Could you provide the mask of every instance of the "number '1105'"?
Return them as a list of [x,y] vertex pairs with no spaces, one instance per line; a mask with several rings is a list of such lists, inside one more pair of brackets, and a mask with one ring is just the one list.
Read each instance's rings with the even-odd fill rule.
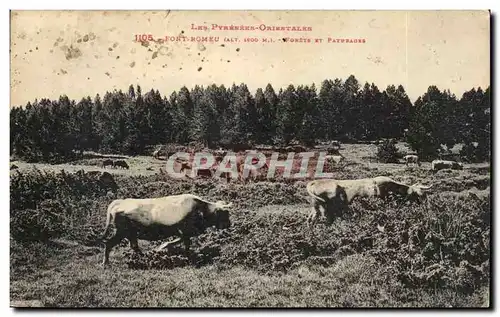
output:
[[135,41],[141,42],[146,41],[153,41],[153,37],[152,34],[136,34],[135,37]]

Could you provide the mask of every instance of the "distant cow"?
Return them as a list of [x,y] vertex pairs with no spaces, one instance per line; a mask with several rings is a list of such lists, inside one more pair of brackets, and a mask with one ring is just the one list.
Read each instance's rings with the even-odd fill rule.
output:
[[161,149],[157,149],[153,152],[153,156],[154,158],[159,160],[161,155],[166,156],[167,156],[167,154],[166,150],[159,148]]
[[[101,183],[107,187],[115,189],[118,188],[118,187],[113,177],[110,173],[106,172],[96,171],[90,171],[86,174],[88,174],[88,176],[97,180]],[[79,171],[82,172],[84,171]]]
[[346,159],[345,158],[343,155],[329,155],[325,156],[325,158],[327,161],[331,161],[336,163],[337,164],[338,164]]
[[138,239],[151,240],[159,240],[174,236],[180,237],[176,241],[164,243],[156,250],[160,250],[171,244],[183,241],[187,255],[190,251],[191,238],[202,233],[209,227],[214,226],[219,229],[229,228],[231,224],[229,214],[232,203],[227,203],[223,201],[210,202],[191,194],[182,194],[159,198],[141,199],[119,199],[112,202],[108,205],[105,231],[99,240],[103,241],[109,233],[111,223],[115,225],[116,230],[115,234],[105,242],[104,266],[109,264],[109,257],[111,250],[125,238],[129,240],[130,246],[134,252],[141,252],[138,245]]
[[106,172],[100,172],[100,175],[98,176],[98,180],[102,183],[108,187],[116,189],[118,186],[115,181],[113,177],[110,173]]
[[215,154],[215,162],[219,164],[219,163],[223,161],[224,157],[224,155],[220,154]]
[[203,177],[212,177],[214,172],[212,168],[201,168],[188,161],[178,161],[181,165],[180,173],[181,172],[187,169],[188,169],[194,172],[194,177],[200,176]]
[[[239,157],[237,160],[237,168],[239,176],[240,179],[245,182],[249,179],[251,179],[254,181],[261,179],[266,177],[269,169],[269,165],[265,161],[262,167],[256,168],[258,169],[247,167],[248,171],[246,176],[246,178],[244,174],[245,170],[245,162],[246,158],[244,157]],[[259,160],[257,157],[252,157],[251,163],[249,164],[254,165],[258,164]]]
[[407,155],[402,158],[405,160],[405,165],[408,166],[409,166],[410,163],[414,164],[418,164],[416,165],[421,166],[421,164],[417,155]]
[[82,177],[86,176],[100,183],[105,187],[110,188],[115,191],[118,187],[112,175],[109,173],[105,171],[104,172],[98,171],[91,171],[85,172],[84,170],[80,170],[76,172],[76,174]]
[[115,167],[119,167],[125,169],[129,169],[129,165],[123,160],[116,160],[118,161],[114,161],[114,165]]
[[431,164],[433,172],[434,171],[438,171],[444,169],[462,170],[463,168],[463,164],[458,162],[445,160],[433,160]]
[[195,166],[194,168],[195,172],[195,176],[198,176],[210,178],[213,176],[213,169],[211,168],[200,168]]
[[104,168],[107,168],[105,167],[109,166],[113,167],[114,165],[114,164],[113,160],[109,159],[104,159],[102,163]]
[[306,187],[307,192],[311,198],[312,210],[308,218],[308,224],[311,225],[315,223],[320,215],[326,217],[328,224],[332,224],[335,216],[343,213],[356,197],[376,197],[385,198],[391,193],[405,196],[409,199],[419,201],[426,196],[425,190],[429,189],[432,185],[427,187],[418,184],[412,185],[407,185],[397,182],[390,178],[385,176],[377,176],[379,177],[350,180],[338,180],[330,179],[314,180],[309,182]]
[[306,152],[307,150],[304,146],[298,145],[293,145],[295,146],[291,146],[292,151],[297,153]]
[[225,149],[220,148],[216,150],[215,149],[214,153],[216,157],[221,157],[221,158],[225,156],[227,151],[223,150]]

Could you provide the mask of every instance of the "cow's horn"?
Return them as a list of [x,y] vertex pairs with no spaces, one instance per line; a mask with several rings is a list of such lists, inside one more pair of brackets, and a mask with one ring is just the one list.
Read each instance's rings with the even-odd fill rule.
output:
[[420,188],[423,189],[429,189],[434,185],[432,184],[428,186],[419,185]]

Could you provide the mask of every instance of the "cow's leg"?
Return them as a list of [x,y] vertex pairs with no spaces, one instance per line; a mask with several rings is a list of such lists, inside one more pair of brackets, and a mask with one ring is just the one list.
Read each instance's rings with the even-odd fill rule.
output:
[[191,238],[188,236],[184,236],[182,239],[183,242],[185,247],[185,252],[188,256],[190,254],[191,250],[190,251],[191,242]]
[[196,258],[195,254],[191,251],[190,246],[191,248],[191,238],[188,236],[184,236],[182,239],[183,242],[185,247],[185,255],[193,265],[194,262],[195,264]]
[[142,253],[139,247],[138,243],[137,232],[134,231],[128,235],[128,239],[130,244],[131,249],[135,252],[140,254]]
[[321,208],[322,209],[323,207],[319,204],[315,202],[309,215],[307,220],[309,227],[313,226],[316,222],[318,219],[318,218],[322,212]]
[[169,241],[164,243],[157,248],[156,251],[160,251],[167,247],[168,246],[172,244],[175,244],[180,242],[181,240],[181,238],[178,238],[172,241]]
[[335,212],[337,211],[335,207],[338,207],[333,204],[334,203],[329,203],[328,205],[327,203],[326,209],[324,212],[324,214],[326,218],[327,224],[330,225],[332,224],[335,218]]
[[120,243],[123,238],[125,238],[125,235],[119,230],[117,230],[114,236],[109,239],[105,244],[105,252],[104,256],[103,265],[108,265],[109,263],[109,256],[112,249],[114,247]]
[[351,217],[358,216],[358,213],[354,214],[352,209],[349,208],[348,204],[344,203],[339,203],[337,207],[338,209],[338,215],[339,217],[343,217],[344,215],[348,215]]

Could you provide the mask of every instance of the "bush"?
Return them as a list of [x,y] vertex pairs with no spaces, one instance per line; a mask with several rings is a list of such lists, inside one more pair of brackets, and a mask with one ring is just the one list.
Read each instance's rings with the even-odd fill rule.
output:
[[115,190],[109,185],[82,171],[75,173],[69,173],[62,171],[58,173],[36,171],[29,173],[22,173],[18,171],[11,175],[10,186],[10,218],[11,236],[18,240],[38,240],[43,241],[63,235],[75,235],[74,226],[78,223],[84,223],[89,210],[97,197],[106,196],[110,190]]
[[485,162],[490,160],[490,144],[483,145],[479,144],[475,145],[472,143],[466,143],[460,151],[460,155],[465,161],[473,163]]
[[397,163],[401,156],[396,146],[396,141],[394,140],[384,140],[382,144],[378,146],[377,151],[377,157],[380,162],[385,163]]

